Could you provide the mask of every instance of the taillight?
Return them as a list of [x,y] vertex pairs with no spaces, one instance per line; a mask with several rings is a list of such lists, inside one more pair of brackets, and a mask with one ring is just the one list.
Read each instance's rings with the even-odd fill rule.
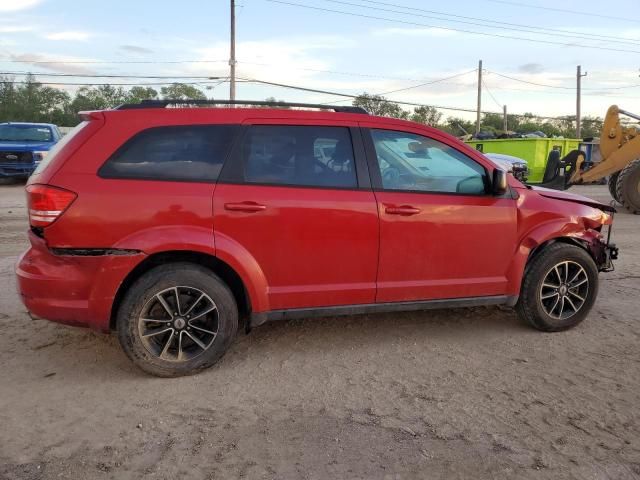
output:
[[71,204],[77,197],[76,193],[56,187],[34,184],[26,187],[30,225],[33,227],[46,227],[55,221]]

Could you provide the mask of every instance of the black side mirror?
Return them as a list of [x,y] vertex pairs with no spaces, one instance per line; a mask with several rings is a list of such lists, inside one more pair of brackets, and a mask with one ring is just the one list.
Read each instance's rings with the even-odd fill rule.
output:
[[492,187],[492,193],[495,195],[503,195],[508,191],[507,173],[503,170],[497,168],[493,170]]

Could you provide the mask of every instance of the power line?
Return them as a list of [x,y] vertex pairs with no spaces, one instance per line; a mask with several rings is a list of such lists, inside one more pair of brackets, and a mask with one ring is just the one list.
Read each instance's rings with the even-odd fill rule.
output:
[[489,88],[483,78],[482,83],[482,84],[487,92],[499,108],[503,108],[504,104],[503,104],[499,102],[498,101]]
[[[353,99],[359,98],[359,95],[348,94],[340,92],[313,89],[286,84],[263,81],[256,79],[241,78],[242,80],[248,83],[255,83],[281,87],[284,88],[309,92],[325,94]],[[438,109],[465,112],[475,113],[477,109],[472,109],[460,107],[455,107],[411,102],[388,99],[384,101],[395,104],[417,107],[432,107]],[[543,119],[555,119],[553,120],[563,119],[563,117],[541,116],[535,115],[532,117]],[[502,115],[502,112],[482,111],[483,114],[497,114]],[[514,116],[525,117],[525,114],[509,114]]]
[[[162,75],[143,75],[121,74],[81,74],[59,73],[48,73],[20,71],[6,71],[0,73],[0,75],[21,75],[26,76],[31,75],[35,77],[63,77],[86,78],[120,78],[143,79],[206,80],[215,80],[224,77],[206,76],[188,76],[178,75],[174,76]],[[475,69],[469,71],[446,77],[440,78],[403,88],[379,93],[378,95],[385,95],[414,89],[433,84],[439,83],[475,72]],[[486,70],[489,73],[517,82],[547,88],[575,91],[575,87],[570,87],[538,83],[529,81],[492,71]],[[621,90],[631,88],[639,88],[640,84],[633,84],[624,86],[610,87],[602,87],[582,88],[586,91],[596,91]],[[101,83],[95,85],[135,85],[133,84],[125,84]],[[166,82],[156,84],[182,83],[186,82]],[[515,90],[513,91],[531,92],[531,90]],[[49,82],[49,84],[62,84],[58,82]],[[503,90],[509,90],[502,87],[494,87]],[[78,83],[75,85],[88,85],[85,83]],[[192,82],[195,84],[203,82]]]
[[505,0],[487,0],[492,2],[497,3],[505,4],[514,6],[530,8],[567,13],[586,16],[611,19],[615,20],[619,20],[636,23],[640,23],[640,20],[636,19],[599,14],[586,11],[581,11],[558,8],[551,7],[547,7],[536,5],[524,3]]
[[165,61],[158,61],[154,60],[144,61],[79,61],[71,60],[67,61],[63,60],[32,60],[11,58],[10,60],[0,59],[0,62],[7,63],[17,63],[53,65],[62,64],[179,64],[202,63],[228,63],[228,60],[187,60]]
[[584,45],[572,43],[565,43],[536,39],[526,38],[509,35],[476,31],[421,23],[363,14],[312,6],[279,0],[265,0],[267,2],[296,7],[344,15],[377,20],[393,23],[423,27],[434,28],[490,37],[524,41],[552,45],[609,51],[623,52],[628,53],[640,53],[639,51],[592,45]]
[[202,76],[168,76],[138,75],[124,74],[120,75],[112,74],[82,74],[60,73],[51,73],[9,71],[5,72],[0,72],[0,75],[30,75],[38,77],[40,76],[51,77],[65,77],[88,78],[129,78],[152,79],[189,79],[196,80],[194,79],[210,80],[222,77]]
[[[388,80],[407,81],[416,82],[426,80],[422,79],[404,77],[386,76],[375,74],[351,72],[321,69],[308,68],[304,67],[291,67],[292,70],[301,71],[308,71],[312,72],[333,74],[340,75],[359,77],[381,79]],[[279,66],[274,64],[248,61],[242,61],[238,64],[264,66]]]
[[[377,93],[372,95],[377,96],[382,96],[390,94],[422,87],[428,85],[439,83],[458,77],[466,75],[473,73],[477,71],[477,68],[469,71],[438,79],[432,81],[424,82],[420,84],[412,86],[394,90]],[[337,103],[344,101],[345,100],[339,100],[335,101],[325,102],[330,104]]]
[[[170,85],[174,83],[180,83],[186,85],[201,85],[225,83],[228,79],[226,79],[221,82],[219,81],[183,82],[167,82],[133,83],[97,83],[75,82],[44,82],[38,81],[34,83],[42,85],[57,86],[57,85],[66,86],[157,86]],[[23,84],[22,85],[33,83],[34,82],[23,81],[12,81],[8,82],[0,81],[0,85],[2,83]]]
[[[289,69],[297,71],[306,71],[339,75],[400,81],[415,82],[424,81],[425,79],[405,77],[388,76],[370,73],[364,73],[323,69],[318,69],[302,67],[286,67]],[[275,66],[280,65],[270,63],[246,61],[239,60],[237,65]],[[195,63],[200,61],[183,60],[166,62],[162,61],[156,61],[144,62],[151,64],[182,63]],[[64,74],[64,75],[80,77],[106,77],[106,75],[90,74]],[[36,62],[24,60],[13,60],[9,61],[0,59],[0,63],[6,62],[11,63],[22,63],[31,64]],[[63,65],[69,62],[61,61],[48,61],[39,63],[48,64],[58,64]],[[119,77],[124,78],[128,77],[135,78],[143,78],[146,76],[124,75],[114,75],[114,78]],[[100,64],[117,64],[122,63],[117,61],[101,61]],[[202,61],[205,62],[228,63],[228,61]],[[188,78],[183,76],[172,77],[167,76],[167,78]],[[15,72],[15,74],[25,74],[33,72]],[[202,78],[194,76],[189,78]],[[140,62],[129,62],[133,64]],[[45,75],[45,73],[39,73],[37,74]],[[99,62],[89,62],[93,64]]]
[[373,0],[359,0],[362,2],[373,4],[395,7],[413,11],[417,11],[458,18],[473,20],[501,25],[506,25],[523,28],[552,32],[564,33],[574,35],[578,34],[586,36],[588,39],[599,38],[613,40],[617,42],[632,43],[638,44],[640,40],[636,40],[620,37],[605,35],[572,31],[552,28],[540,27],[536,27],[529,25],[520,24],[493,20],[484,18],[467,16],[431,10],[393,3],[384,2]]
[[455,78],[467,75],[471,73],[476,72],[476,69],[474,69],[469,71],[461,73],[435,80],[408,87],[384,92],[377,94],[381,96],[408,90],[419,88],[421,87],[438,83]]
[[[238,81],[245,83],[250,83],[273,86],[307,92],[324,94],[343,97],[349,99],[357,99],[359,95],[348,94],[344,93],[310,88],[255,79],[243,78],[238,77]],[[59,85],[68,86],[135,86],[169,85],[173,82],[157,83],[120,83],[116,84],[110,83],[80,83],[58,82],[36,82],[45,85],[57,86]],[[437,109],[463,112],[476,113],[475,109],[428,104],[388,99],[384,100],[388,102],[399,105],[418,107],[432,107]],[[224,79],[221,81],[209,81],[185,83],[187,85],[219,84],[226,83],[229,79]],[[561,117],[533,115],[533,118],[557,120],[564,119],[566,117]],[[502,112],[482,111],[483,114],[502,114]],[[6,82],[8,83],[23,84],[30,83],[23,81]],[[524,117],[529,115],[515,113],[510,115],[520,117]]]
[[[538,83],[516,78],[511,76],[487,70],[487,72],[504,78],[518,82],[542,87],[558,89],[569,90],[575,90],[575,87],[560,86]],[[609,90],[620,90],[630,88],[635,88],[640,87],[640,84],[633,84],[629,85],[614,87],[600,87],[585,88],[582,90],[594,90],[598,91]]]
[[[324,0],[324,1],[337,4],[365,8],[380,11],[405,15],[409,15],[455,23],[469,25],[521,32],[525,32],[540,35],[545,35],[549,34],[543,30],[554,32],[555,36],[571,38],[575,38],[583,40],[593,40],[594,35],[589,35],[561,30],[541,28],[518,24],[479,19],[472,17],[461,17],[480,21],[486,23],[479,23],[476,21],[456,20],[417,13],[412,13],[404,12],[392,9],[376,7],[368,5],[358,4],[342,0]],[[603,41],[629,44],[640,47],[640,43],[631,39],[625,39],[617,37],[612,37],[608,38],[602,38]],[[409,7],[400,6],[396,4],[390,4],[376,1],[371,3],[397,7],[411,10],[415,12],[420,11],[438,13],[427,10]],[[487,25],[487,22],[495,23],[499,25]],[[369,0],[360,0],[364,2]]]

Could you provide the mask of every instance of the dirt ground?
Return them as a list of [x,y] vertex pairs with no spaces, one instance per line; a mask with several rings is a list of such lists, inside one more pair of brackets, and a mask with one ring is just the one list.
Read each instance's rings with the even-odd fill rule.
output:
[[[600,296],[587,321],[565,333],[544,334],[528,328],[509,310],[482,308],[320,319],[266,324],[247,336],[242,333],[219,365],[197,376],[174,379],[152,378],[140,372],[126,359],[114,337],[28,318],[16,294],[13,269],[18,254],[27,247],[23,185],[0,186],[0,479],[71,479],[204,478],[399,479],[426,478],[638,479],[640,474],[640,218],[620,212],[613,234],[622,252],[614,273],[602,274]],[[610,202],[606,186],[574,188],[579,193]]]

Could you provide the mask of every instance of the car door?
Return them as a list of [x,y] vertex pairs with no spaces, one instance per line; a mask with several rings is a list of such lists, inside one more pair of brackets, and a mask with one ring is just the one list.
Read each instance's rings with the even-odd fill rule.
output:
[[489,296],[504,294],[507,287],[507,269],[515,249],[517,225],[515,200],[509,195],[497,197],[489,193],[489,164],[484,164],[464,153],[448,138],[434,133],[426,135],[420,128],[412,131],[394,130],[390,127],[365,129],[363,133],[380,217],[380,254],[376,302],[390,302]]
[[215,237],[225,236],[225,241],[235,242],[255,263],[265,276],[268,286],[269,309],[273,310],[369,303],[374,303],[378,250],[378,218],[376,202],[371,188],[359,129],[347,126],[303,124],[290,125],[291,120],[253,120],[244,125],[246,131],[233,157],[225,167],[214,194]]

